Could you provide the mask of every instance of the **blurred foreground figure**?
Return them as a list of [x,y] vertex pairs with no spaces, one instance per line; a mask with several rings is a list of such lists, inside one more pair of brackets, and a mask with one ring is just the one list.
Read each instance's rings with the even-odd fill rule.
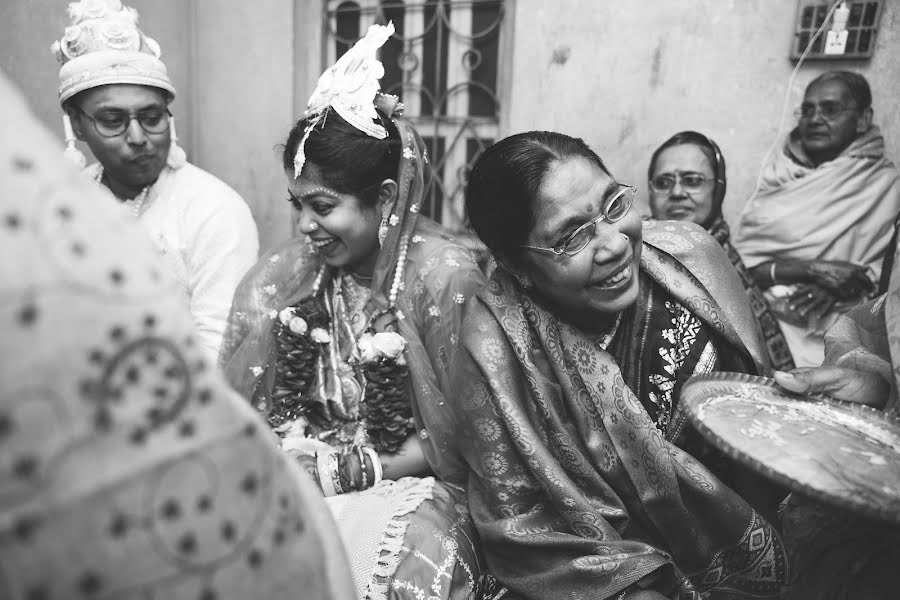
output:
[[61,158],[57,143],[34,121],[21,98],[0,72],[0,286],[0,504],[0,598],[17,600],[86,598],[220,600],[295,598],[314,599],[353,598],[349,572],[327,509],[307,476],[271,443],[268,430],[247,404],[229,389],[200,348],[178,288],[139,225]]

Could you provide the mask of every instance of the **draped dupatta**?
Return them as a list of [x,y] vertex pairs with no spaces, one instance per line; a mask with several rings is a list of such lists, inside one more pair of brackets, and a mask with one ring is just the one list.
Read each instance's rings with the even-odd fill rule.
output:
[[[670,597],[695,598],[705,590],[775,599],[786,574],[782,548],[773,528],[693,457],[666,441],[625,381],[616,360],[580,331],[563,322],[534,299],[504,270],[498,269],[467,315],[458,373],[461,389],[458,399],[469,478],[470,509],[478,527],[492,572],[515,592],[529,598],[609,598],[653,572],[658,574],[653,587]],[[759,333],[733,269],[716,242],[694,224],[647,223],[640,268],[657,285],[712,329],[721,344],[730,345],[761,370],[766,357]],[[574,348],[592,348],[592,353],[570,352]]]

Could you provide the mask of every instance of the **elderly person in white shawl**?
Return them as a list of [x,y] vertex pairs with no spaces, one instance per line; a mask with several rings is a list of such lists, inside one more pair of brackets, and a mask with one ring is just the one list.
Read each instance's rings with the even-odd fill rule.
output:
[[829,71],[815,78],[808,86],[798,114],[798,124],[785,143],[784,147],[764,169],[760,193],[745,206],[735,243],[758,285],[766,291],[798,366],[818,366],[823,361],[824,333],[840,314],[866,297],[872,291],[892,229],[892,224],[900,208],[900,172],[884,154],[884,139],[873,122],[872,97],[868,82],[859,74],[845,71]]
[[189,304],[201,346],[213,357],[217,356],[234,292],[246,270],[257,261],[258,235],[249,207],[236,192],[212,175],[186,162],[184,151],[178,146],[169,106],[176,92],[160,59],[160,45],[137,29],[137,13],[117,0],[83,0],[69,5],[72,24],[52,48],[61,64],[59,97],[63,110],[69,158],[84,166],[85,158],[75,147],[76,138],[85,141],[99,162],[88,167],[87,173],[133,212],[158,247]]

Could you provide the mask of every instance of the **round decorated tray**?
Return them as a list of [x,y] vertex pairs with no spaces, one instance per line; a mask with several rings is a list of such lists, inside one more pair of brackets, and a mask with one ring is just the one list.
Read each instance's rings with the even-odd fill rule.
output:
[[719,449],[743,464],[791,489],[860,514],[900,523],[900,423],[875,409],[818,396],[800,396],[784,391],[771,379],[734,373],[714,373],[690,379],[684,386],[681,397],[691,421],[701,434]]

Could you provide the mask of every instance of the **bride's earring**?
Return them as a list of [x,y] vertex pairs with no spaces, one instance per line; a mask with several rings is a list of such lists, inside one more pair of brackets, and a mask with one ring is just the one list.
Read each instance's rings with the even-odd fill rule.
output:
[[395,182],[386,180],[382,182],[379,192],[379,199],[382,216],[378,231],[378,237],[379,247],[383,246],[389,232],[389,227],[395,225],[400,221],[397,215],[391,215],[397,203],[397,190]]
[[378,242],[380,247],[383,245],[388,233],[388,217],[384,216],[379,226],[378,233]]

